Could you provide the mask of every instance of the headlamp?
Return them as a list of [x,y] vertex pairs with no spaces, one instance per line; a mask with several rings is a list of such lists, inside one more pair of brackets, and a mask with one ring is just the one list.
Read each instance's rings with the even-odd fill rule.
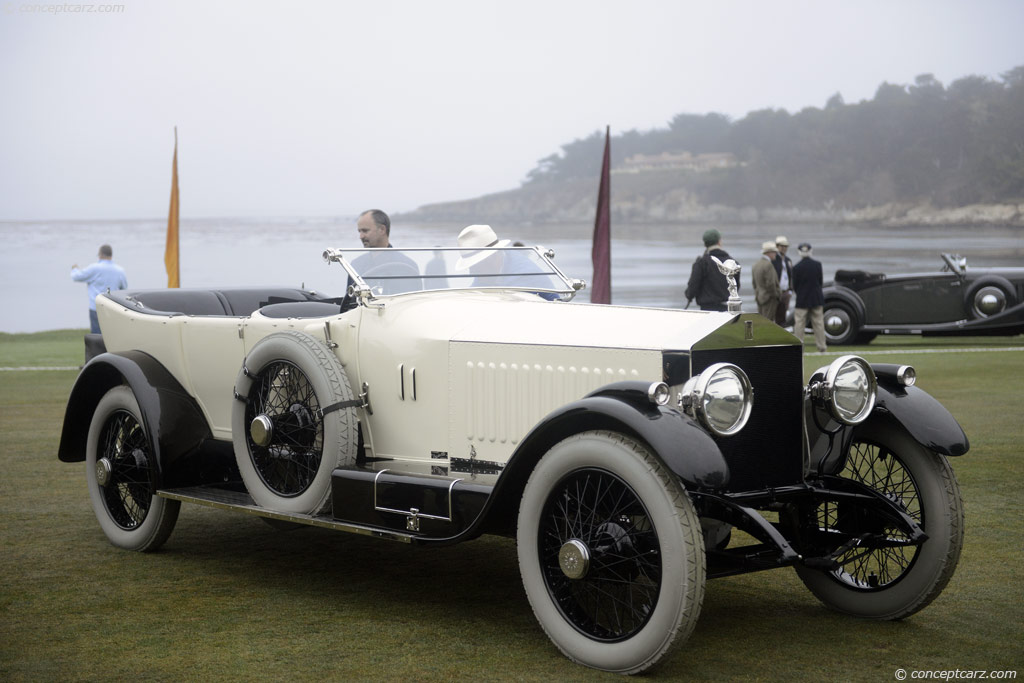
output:
[[875,404],[877,381],[873,370],[865,360],[857,356],[847,355],[838,358],[825,368],[818,369],[812,376],[808,386],[809,393],[815,404],[826,409],[833,418],[846,425],[855,425],[864,421],[870,414]]
[[718,363],[710,366],[697,375],[690,378],[683,386],[679,402],[682,410],[687,414],[699,420],[705,427],[718,436],[730,436],[740,431],[746,424],[750,416],[753,400],[753,391],[749,379],[742,369],[730,363]]

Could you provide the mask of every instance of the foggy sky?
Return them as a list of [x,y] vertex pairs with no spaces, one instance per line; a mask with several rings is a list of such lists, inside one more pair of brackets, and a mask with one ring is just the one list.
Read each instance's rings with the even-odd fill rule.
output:
[[561,145],[610,125],[613,133],[662,127],[677,113],[721,112],[737,119],[756,109],[820,107],[837,91],[850,103],[871,98],[881,82],[908,84],[925,72],[947,84],[965,75],[997,76],[1024,62],[1024,3],[1014,0],[707,1],[514,1],[460,0],[328,2],[152,2],[112,0],[124,9],[114,13],[76,11],[83,4],[0,2],[0,220],[143,218],[167,215],[174,125],[178,127],[182,216],[346,216],[373,206],[392,212],[514,188],[541,158],[558,151]]

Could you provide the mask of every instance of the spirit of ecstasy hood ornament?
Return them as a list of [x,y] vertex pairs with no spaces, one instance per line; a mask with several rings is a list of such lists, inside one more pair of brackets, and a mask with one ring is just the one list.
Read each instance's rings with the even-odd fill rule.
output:
[[742,266],[732,259],[727,259],[724,263],[712,254],[711,258],[715,263],[722,274],[726,276],[729,294],[729,299],[727,300],[728,312],[733,313],[740,313],[742,301],[738,294],[738,276],[741,270]]

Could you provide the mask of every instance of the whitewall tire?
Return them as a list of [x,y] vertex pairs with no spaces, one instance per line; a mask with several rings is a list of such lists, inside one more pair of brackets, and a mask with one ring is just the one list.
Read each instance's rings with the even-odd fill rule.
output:
[[280,512],[314,514],[322,509],[330,496],[332,473],[335,467],[355,462],[358,447],[357,424],[354,405],[332,410],[331,406],[352,401],[352,391],[341,363],[321,342],[301,332],[288,331],[270,335],[256,344],[246,358],[235,384],[236,399],[232,417],[233,442],[237,463],[245,486],[257,505]]
[[102,530],[113,545],[129,550],[152,551],[160,547],[168,538],[176,522],[180,508],[180,502],[156,496],[152,476],[156,464],[153,460],[152,444],[145,428],[137,400],[129,386],[118,386],[109,390],[98,403],[90,424],[86,450],[87,483],[93,508]]
[[705,551],[699,520],[681,483],[646,447],[627,437],[613,432],[591,431],[572,436],[556,444],[541,458],[526,485],[519,512],[517,538],[520,569],[528,600],[547,635],[567,657],[588,667],[619,673],[641,673],[661,662],[675,646],[688,638],[699,617],[705,586]]

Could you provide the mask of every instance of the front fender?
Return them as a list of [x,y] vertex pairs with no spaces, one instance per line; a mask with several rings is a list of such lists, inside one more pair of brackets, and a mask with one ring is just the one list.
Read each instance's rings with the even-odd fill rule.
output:
[[198,450],[202,443],[212,436],[200,408],[165,367],[141,350],[118,353],[104,353],[93,358],[80,373],[71,392],[65,414],[58,454],[60,461],[76,462],[85,460],[88,431],[96,407],[103,395],[113,387],[124,384],[130,387],[139,405],[144,429],[149,436],[158,480],[153,484],[162,485],[168,470],[180,459]]
[[539,458],[557,442],[573,434],[598,429],[623,432],[646,443],[653,451],[688,487],[700,489],[722,489],[729,483],[729,469],[717,444],[695,421],[669,407],[653,405],[646,397],[647,384],[642,382],[620,382],[600,388],[579,400],[561,407],[548,415],[525,437],[510,461],[511,467],[520,467],[527,463],[530,470]]
[[513,533],[520,500],[527,481],[537,462],[552,446],[571,435],[590,430],[607,430],[620,432],[644,442],[684,483],[688,489],[716,490],[724,488],[729,483],[729,470],[721,451],[709,435],[688,417],[670,408],[651,404],[646,395],[649,383],[630,381],[605,386],[579,400],[561,407],[549,414],[530,431],[513,453],[496,485],[487,509],[468,534],[478,533],[484,526],[497,533]]
[[876,406],[872,414],[872,418],[888,415],[901,424],[908,434],[924,447],[947,456],[957,456],[965,454],[969,449],[969,441],[963,429],[952,415],[939,401],[923,390],[915,386],[895,386],[880,381],[877,390]]

